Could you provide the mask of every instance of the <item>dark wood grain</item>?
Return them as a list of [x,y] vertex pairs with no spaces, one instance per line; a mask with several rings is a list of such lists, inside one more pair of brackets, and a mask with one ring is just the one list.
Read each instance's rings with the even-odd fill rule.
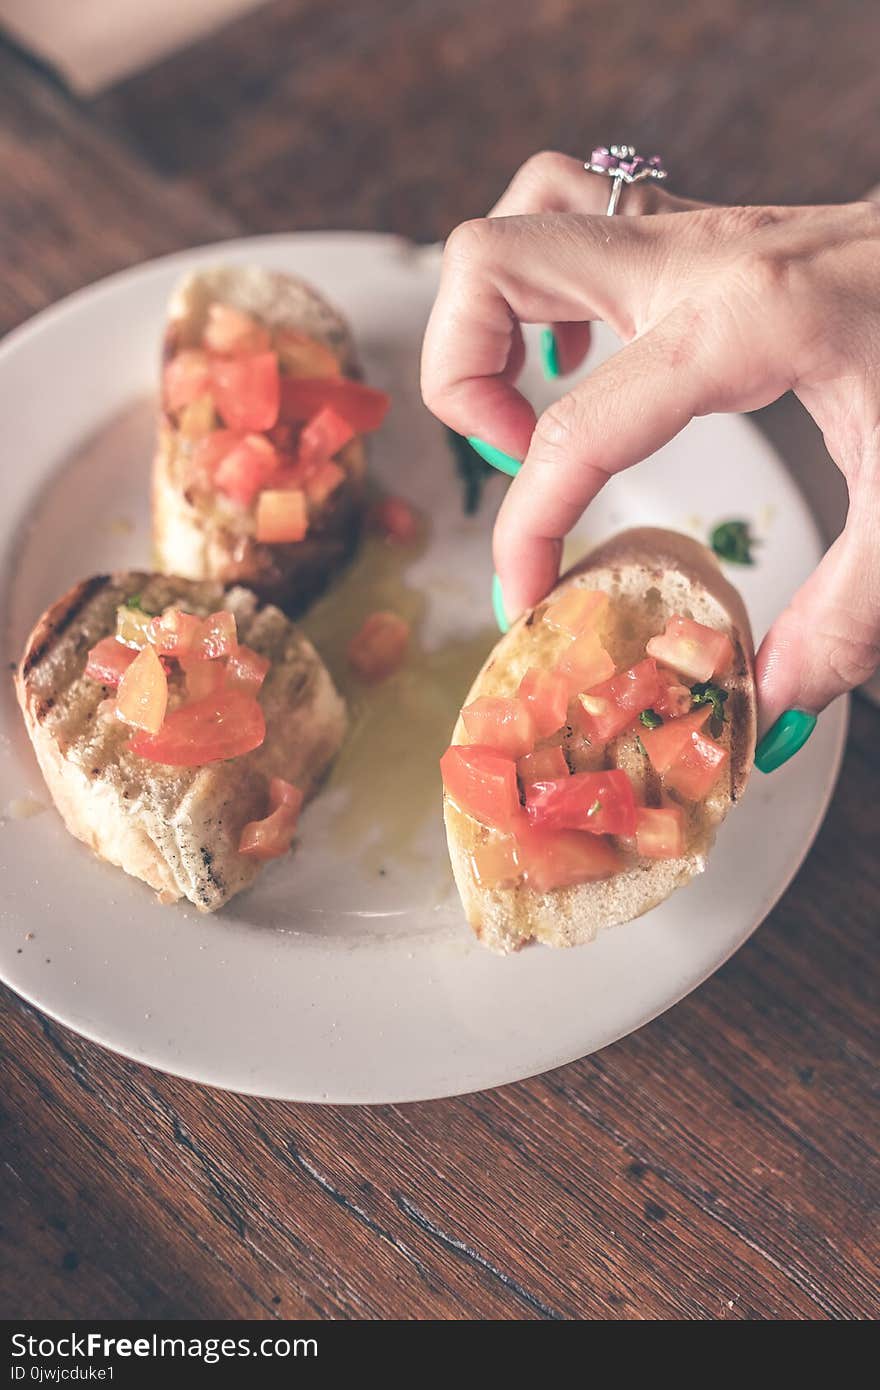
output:
[[[877,1316],[878,1127],[872,1105],[876,1017],[872,945],[880,908],[876,803],[880,754],[880,713],[857,701],[846,762],[827,821],[800,875],[760,931],[708,984],[653,1024],[595,1057],[526,1083],[454,1101],[399,1107],[337,1109],[284,1105],[211,1092],[107,1055],[3,992],[0,1027],[3,1056],[0,1300],[7,1316],[619,1318],[864,1318]],[[366,6],[351,0],[278,2],[89,104],[78,103],[14,51],[0,51],[2,238],[7,266],[0,301],[4,328],[96,276],[175,247],[246,231],[328,225],[388,228],[427,239],[488,206],[518,162],[541,145],[574,150],[621,133],[663,149],[688,194],[723,199],[851,198],[880,175],[876,8],[853,0],[767,6],[754,0],[613,4],[608,0],[389,0]]]

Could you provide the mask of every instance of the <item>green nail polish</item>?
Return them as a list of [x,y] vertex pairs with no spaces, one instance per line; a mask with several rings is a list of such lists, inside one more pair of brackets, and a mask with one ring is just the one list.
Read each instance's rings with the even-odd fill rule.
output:
[[494,573],[492,588],[492,603],[494,615],[499,629],[503,634],[509,630],[509,624],[506,616],[502,589],[498,575]]
[[520,461],[476,437],[468,436],[468,442],[471,446],[487,463],[512,477],[518,473],[522,465]]
[[758,745],[755,756],[755,766],[762,772],[766,774],[777,769],[801,749],[812,733],[817,723],[817,716],[794,708],[784,712],[766,733]]
[[541,333],[540,346],[542,365],[545,377],[549,380],[556,380],[561,374],[556,336],[553,330],[549,328],[544,328]]

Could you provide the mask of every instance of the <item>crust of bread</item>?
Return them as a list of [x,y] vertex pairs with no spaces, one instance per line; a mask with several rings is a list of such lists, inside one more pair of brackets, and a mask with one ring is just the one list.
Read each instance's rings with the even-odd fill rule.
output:
[[[366,458],[363,440],[355,437],[338,457],[346,476],[311,523],[309,534],[301,543],[270,545],[255,541],[253,520],[219,498],[209,509],[186,494],[185,473],[192,446],[176,429],[172,418],[162,414],[152,476],[153,540],[156,566],[163,571],[196,580],[211,578],[226,584],[242,584],[291,615],[303,612],[356,550],[361,534],[365,498]],[[172,296],[163,349],[164,362],[181,348],[199,343],[210,303],[218,300],[250,314],[271,328],[288,327],[324,342],[334,352],[346,376],[358,377],[360,373],[352,337],[344,319],[311,287],[292,276],[251,267],[222,266],[186,276]]]
[[[481,887],[474,876],[471,856],[476,844],[493,834],[463,814],[444,796],[444,813],[452,869],[468,921],[481,942],[503,954],[536,940],[552,946],[573,946],[591,941],[602,928],[632,920],[651,909],[704,870],[717,827],[743,795],[753,762],[756,732],[756,701],[753,641],[748,617],[740,595],[725,578],[712,552],[689,537],[655,527],[624,531],[598,547],[562,579],[548,599],[522,615],[496,645],[473,684],[465,703],[485,695],[513,695],[528,665],[551,665],[566,642],[540,621],[547,604],[571,587],[600,588],[614,599],[609,627],[602,637],[618,667],[631,664],[642,656],[646,639],[663,628],[668,617],[679,612],[728,633],[734,645],[734,665],[724,683],[729,690],[723,739],[731,754],[728,768],[704,804],[687,806],[686,854],[673,860],[629,859],[626,869],[608,880],[541,893],[522,885],[492,890]],[[583,766],[623,766],[635,780],[651,775],[631,733],[612,743],[607,758]],[[467,742],[461,718],[453,731],[452,743]]]
[[[166,903],[185,897],[204,913],[216,910],[255,879],[262,863],[237,852],[242,826],[267,814],[269,778],[277,774],[299,786],[307,798],[314,792],[342,742],[347,724],[344,704],[314,648],[277,607],[261,604],[251,591],[136,572],[91,577],[75,586],[40,617],[27,641],[15,678],[18,700],[44,779],[69,831],[97,854],[153,887]],[[266,718],[266,739],[259,749],[242,757],[197,768],[170,768],[137,758],[127,749],[129,730],[100,709],[108,689],[83,675],[87,652],[96,641],[114,631],[116,607],[137,592],[146,607],[158,611],[172,603],[183,603],[189,611],[204,615],[225,605],[236,614],[241,639],[273,661],[259,696]]]

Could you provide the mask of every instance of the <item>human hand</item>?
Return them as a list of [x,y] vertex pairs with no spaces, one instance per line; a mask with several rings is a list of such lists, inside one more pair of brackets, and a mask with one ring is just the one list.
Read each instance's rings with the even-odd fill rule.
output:
[[[767,633],[757,657],[760,723],[770,729],[758,750],[758,765],[769,771],[802,745],[826,703],[869,677],[880,661],[880,301],[880,206],[867,202],[834,207],[707,207],[676,198],[649,182],[625,189],[617,217],[603,217],[609,182],[564,155],[542,154],[525,164],[488,218],[461,224],[447,241],[438,295],[425,336],[421,385],[428,408],[453,429],[486,442],[516,475],[497,519],[494,537],[495,566],[508,619],[540,600],[556,582],[563,539],[608,478],[652,454],[699,414],[757,409],[792,389],[815,419],[850,491],[845,530]],[[584,358],[589,342],[589,321],[607,322],[627,345],[538,417],[514,385],[524,357],[521,323],[553,323],[561,369],[568,373]]]

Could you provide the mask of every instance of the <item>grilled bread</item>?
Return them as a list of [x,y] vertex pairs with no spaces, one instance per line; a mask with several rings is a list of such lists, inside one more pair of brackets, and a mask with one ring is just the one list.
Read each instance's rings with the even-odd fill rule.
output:
[[[303,612],[355,550],[360,536],[365,498],[365,449],[360,435],[350,440],[336,457],[345,477],[321,505],[311,509],[308,532],[301,541],[267,544],[256,539],[253,509],[244,510],[216,491],[201,487],[192,465],[198,439],[181,426],[179,413],[171,411],[164,399],[152,479],[154,561],[160,570],[192,579],[214,578],[225,584],[240,583],[292,615]],[[259,269],[229,266],[193,273],[184,279],[171,299],[162,357],[166,365],[180,350],[200,345],[211,304],[221,304],[248,315],[275,336],[280,329],[303,335],[328,349],[344,377],[356,378],[360,375],[351,335],[343,319],[314,289],[292,276]]]
[[[544,891],[528,886],[528,875],[498,887],[481,883],[474,860],[496,833],[458,807],[447,791],[444,795],[444,813],[452,868],[468,920],[481,942],[504,954],[534,940],[553,946],[572,946],[591,941],[601,928],[631,920],[648,911],[703,870],[719,823],[743,794],[753,761],[757,723],[751,628],[741,597],[724,577],[712,553],[689,538],[664,530],[644,528],[624,532],[601,546],[561,580],[547,600],[523,614],[497,644],[473,684],[466,705],[482,696],[515,696],[527,668],[552,669],[572,639],[541,620],[552,603],[574,588],[605,591],[611,599],[601,639],[618,672],[644,658],[647,641],[662,631],[672,615],[683,615],[729,636],[734,656],[722,683],[726,691],[723,728],[716,737],[729,756],[713,788],[696,802],[667,793],[643,748],[651,736],[639,721],[605,745],[588,742],[578,732],[570,705],[567,725],[548,743],[561,745],[570,772],[621,767],[628,775],[638,802],[647,807],[673,806],[683,828],[681,852],[670,858],[639,857],[632,841],[602,836],[618,859],[618,870],[609,876]],[[460,717],[452,736],[453,746],[472,742]]]
[[[185,897],[203,912],[215,911],[254,879],[261,862],[238,852],[242,827],[266,815],[270,777],[290,779],[307,797],[313,792],[341,744],[346,726],[345,707],[317,653],[295,626],[274,606],[261,604],[251,590],[135,572],[86,579],[48,609],[30,634],[16,677],[17,696],[44,778],[69,831],[103,858],[148,883],[166,903]],[[202,618],[222,608],[235,614],[239,640],[272,662],[258,697],[266,722],[265,741],[251,753],[194,767],[169,766],[134,755],[129,746],[131,731],[106,709],[109,690],[84,673],[89,648],[116,631],[116,610],[135,595],[147,611],[159,613],[174,605]]]

